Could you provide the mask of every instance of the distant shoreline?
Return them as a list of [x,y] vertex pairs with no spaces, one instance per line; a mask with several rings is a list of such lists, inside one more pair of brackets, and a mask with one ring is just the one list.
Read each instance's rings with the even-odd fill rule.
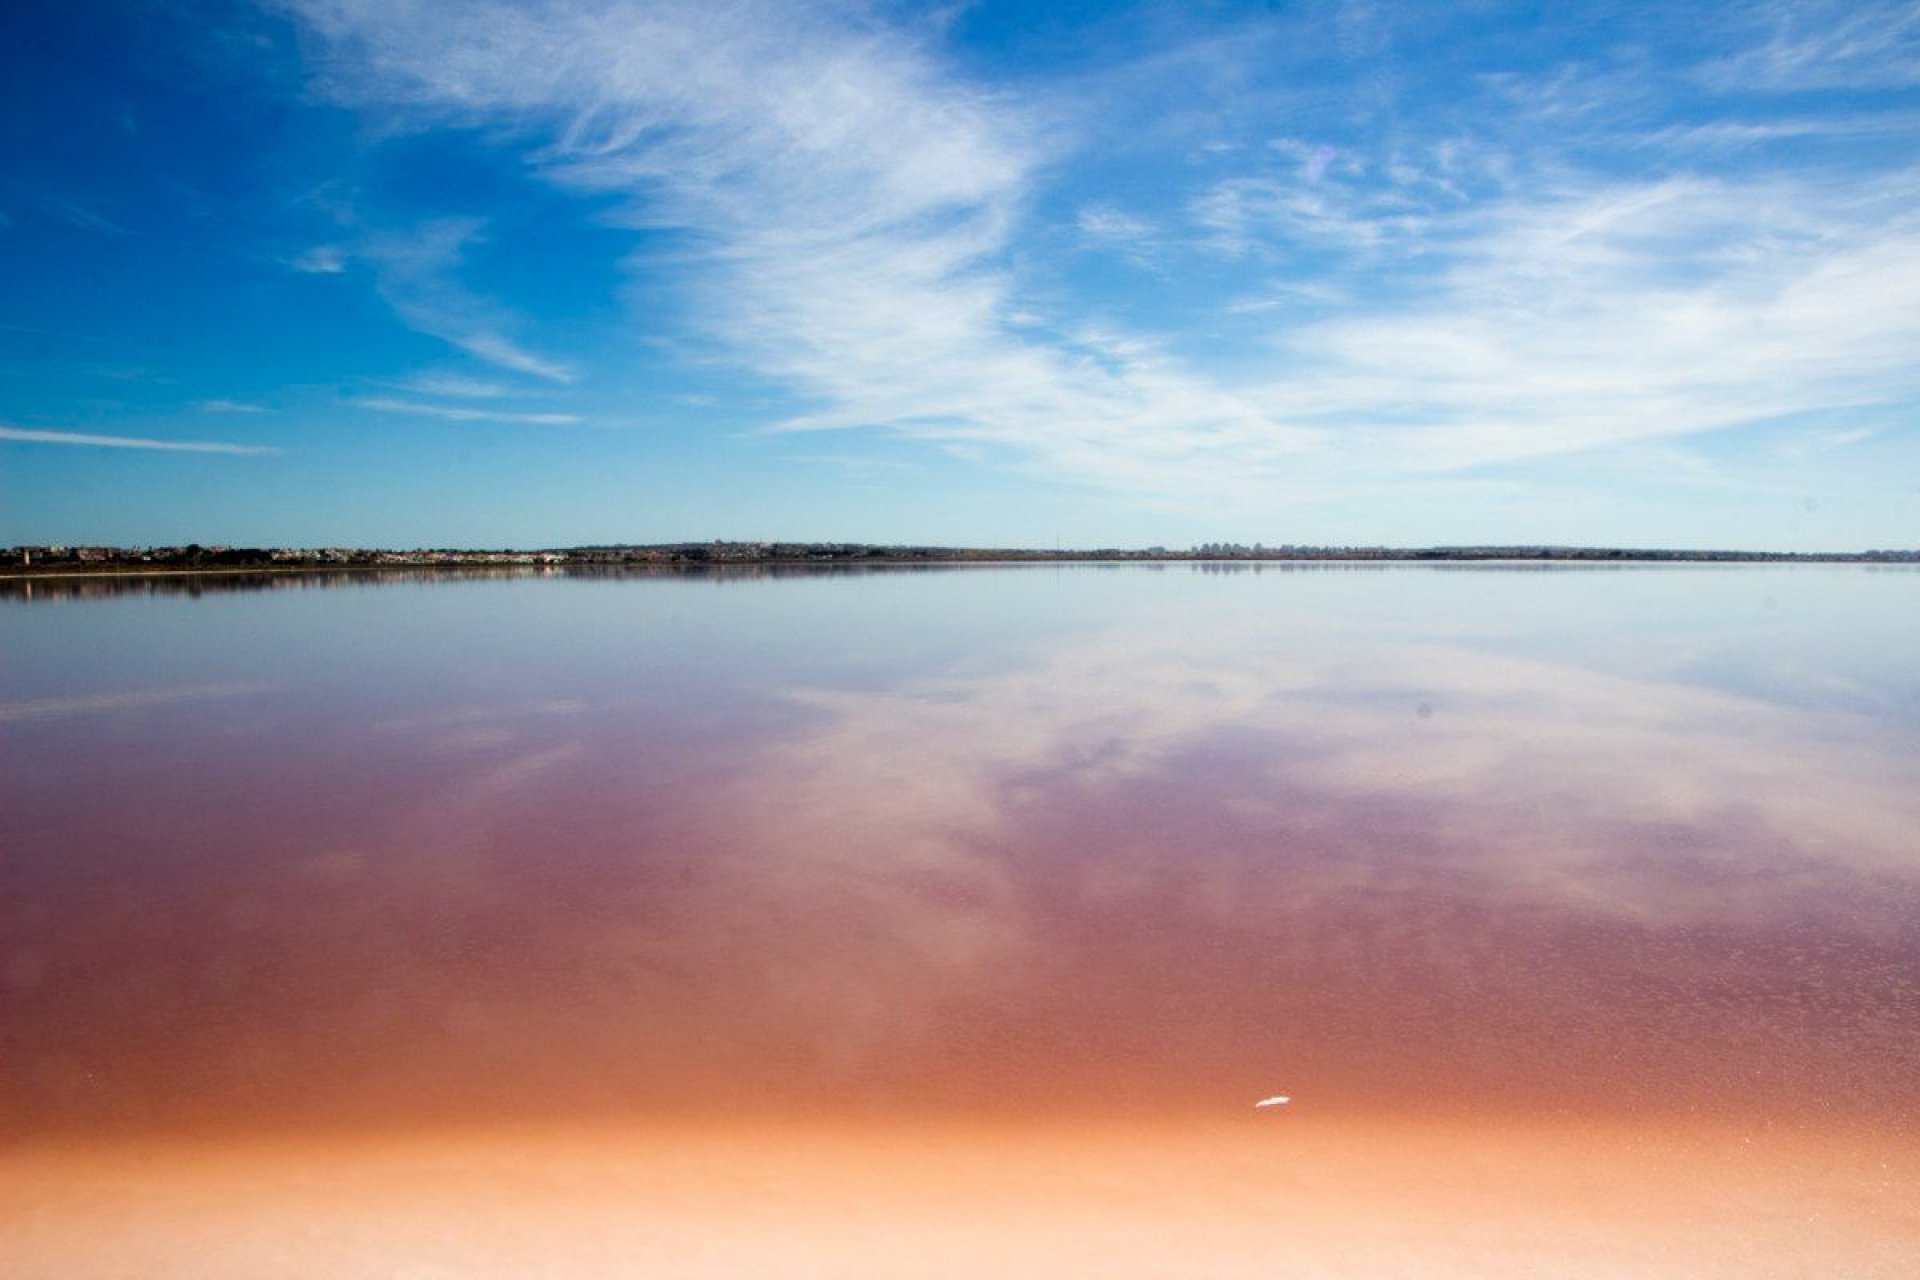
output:
[[1163,548],[1054,550],[935,547],[840,543],[767,543],[717,542],[583,547],[526,551],[442,549],[275,549],[198,546],[154,548],[39,546],[0,550],[0,580],[336,572],[392,572],[418,569],[595,568],[680,568],[722,566],[826,566],[957,565],[983,563],[1553,563],[1608,564],[1713,563],[1920,564],[1920,550],[1877,550],[1857,552],[1795,552],[1540,546],[1480,546],[1431,548],[1255,546],[1209,543],[1183,552]]

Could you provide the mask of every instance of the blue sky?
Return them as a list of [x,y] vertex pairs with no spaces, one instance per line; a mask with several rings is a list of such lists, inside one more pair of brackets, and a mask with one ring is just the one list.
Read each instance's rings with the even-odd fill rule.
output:
[[0,12],[0,542],[528,546],[727,537],[1039,545],[1534,542],[1850,549],[1920,544],[1920,9],[1910,3],[1580,4],[913,4],[307,1],[265,4],[20,0]]

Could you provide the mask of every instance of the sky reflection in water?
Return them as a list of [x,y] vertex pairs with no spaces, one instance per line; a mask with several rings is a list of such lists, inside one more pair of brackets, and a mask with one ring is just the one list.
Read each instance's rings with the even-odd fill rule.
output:
[[1208,1116],[1286,1091],[1298,1109],[1333,1115],[1763,1115],[1908,1127],[1920,1102],[1920,675],[1920,575],[1852,569],[1210,571],[1165,569],[1012,569],[767,581],[525,579],[6,604],[5,955],[7,1122],[13,1133],[252,1132],[604,1116],[801,1115]]

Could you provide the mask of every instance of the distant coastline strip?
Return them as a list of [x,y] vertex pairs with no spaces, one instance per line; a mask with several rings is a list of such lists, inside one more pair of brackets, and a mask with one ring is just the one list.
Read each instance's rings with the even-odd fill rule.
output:
[[1154,562],[1158,563],[1373,562],[1762,563],[1920,564],[1920,549],[1883,549],[1841,552],[1552,546],[1440,546],[1415,548],[1205,543],[1184,550],[1164,547],[1064,549],[951,547],[893,544],[716,541],[699,543],[629,544],[560,547],[535,550],[424,548],[407,550],[347,547],[115,546],[27,545],[0,548],[0,578],[118,572],[143,573],[255,570],[529,567],[576,569],[651,567],[938,564],[1032,562]]

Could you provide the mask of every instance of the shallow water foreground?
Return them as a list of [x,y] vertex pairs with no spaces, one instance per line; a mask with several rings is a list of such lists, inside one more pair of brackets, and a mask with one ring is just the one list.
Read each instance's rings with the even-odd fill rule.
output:
[[1471,568],[990,567],[823,575],[508,576],[93,583],[0,596],[4,1098],[0,1253],[20,1276],[1271,1275],[1911,1276],[1920,1266],[1920,639],[1920,572],[1850,567]]

